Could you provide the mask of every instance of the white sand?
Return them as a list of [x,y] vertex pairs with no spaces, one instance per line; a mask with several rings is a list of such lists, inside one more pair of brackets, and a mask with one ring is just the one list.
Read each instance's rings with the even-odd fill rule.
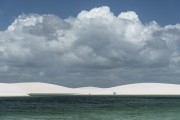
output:
[[84,95],[105,95],[109,94],[108,90],[107,92],[105,88],[101,88],[91,87],[82,87],[80,88],[76,88],[73,90],[77,93],[75,94]]
[[37,82],[33,82],[29,83],[11,83],[13,84],[0,83],[0,96],[27,96],[30,94],[61,94],[80,95],[115,95],[113,94],[118,95],[180,95],[180,85],[173,84],[155,83],[140,83],[125,85],[108,88],[102,88],[90,87],[70,88],[65,87],[57,85],[50,84]]
[[0,83],[0,94],[1,98],[3,96],[9,97],[7,96],[28,96],[28,94],[24,91],[15,85],[12,84]]
[[106,89],[108,90],[106,91],[112,91],[110,92],[115,91],[117,94],[122,95],[180,95],[180,85],[173,84],[157,83],[135,83],[137,84],[132,84],[119,86]]
[[74,90],[73,92],[72,88],[69,88],[57,85],[44,83],[38,82],[31,82],[27,83],[14,83],[14,85],[15,85],[23,90],[29,94],[73,94]]

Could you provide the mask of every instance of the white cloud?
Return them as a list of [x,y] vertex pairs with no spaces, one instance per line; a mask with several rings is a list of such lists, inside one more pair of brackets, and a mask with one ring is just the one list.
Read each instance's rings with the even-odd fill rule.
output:
[[130,20],[134,21],[139,22],[139,18],[137,14],[133,11],[130,11],[126,12],[121,12],[118,17],[119,18]]
[[114,16],[115,17],[112,12],[111,12],[109,7],[105,6],[102,6],[102,7],[91,9],[93,10],[87,11],[83,11],[78,14],[77,18],[81,20],[88,20],[88,21],[92,19],[102,19],[106,21],[107,19],[107,21],[112,20],[113,20]]
[[2,70],[4,82],[9,81],[13,82],[20,81],[40,81],[56,83],[69,86],[81,86],[86,85],[109,86],[127,83],[147,81],[166,82],[178,82],[179,72],[180,71],[178,66],[180,62],[179,60],[180,50],[180,25],[178,24],[161,27],[154,21],[147,24],[142,24],[137,14],[133,11],[123,12],[116,16],[111,12],[109,7],[103,6],[104,7],[95,8],[89,11],[83,11],[78,14],[76,18],[62,19],[54,15],[39,15],[35,14],[25,15],[21,15],[4,31],[0,31],[0,74]]
[[6,72],[8,70],[8,66],[0,66],[0,72]]

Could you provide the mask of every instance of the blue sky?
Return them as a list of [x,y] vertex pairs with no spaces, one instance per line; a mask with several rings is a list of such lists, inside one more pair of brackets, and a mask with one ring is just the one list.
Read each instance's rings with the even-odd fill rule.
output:
[[71,87],[88,86],[92,86],[107,87],[125,84],[145,82],[180,83],[180,13],[180,0],[70,0],[0,0],[0,82],[42,82],[53,83]]
[[29,1],[21,0],[1,0],[0,3],[0,29],[2,30],[6,29],[7,26],[11,24],[14,19],[18,16],[24,13],[27,14],[31,13],[44,14],[54,14],[62,18],[66,18],[70,16],[75,16],[82,10],[89,10],[95,7],[105,6],[109,6],[112,12],[116,15],[123,11],[129,11],[131,10],[136,12],[143,23],[147,23],[150,21],[154,20],[158,22],[159,24],[163,26],[169,24],[175,24],[179,22],[180,20],[180,13],[179,15],[180,7],[180,1],[178,0],[27,0]]

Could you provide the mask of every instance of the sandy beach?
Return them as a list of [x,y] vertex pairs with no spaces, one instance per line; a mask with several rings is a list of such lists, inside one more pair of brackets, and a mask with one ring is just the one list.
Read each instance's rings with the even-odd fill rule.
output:
[[21,96],[40,95],[46,95],[44,94],[52,95],[54,94],[59,95],[169,95],[167,96],[174,95],[180,95],[180,85],[175,84],[157,83],[142,83],[130,84],[112,87],[108,88],[88,87],[70,88],[52,84],[36,82],[28,82],[26,83],[0,83],[0,96],[8,97],[15,96]]

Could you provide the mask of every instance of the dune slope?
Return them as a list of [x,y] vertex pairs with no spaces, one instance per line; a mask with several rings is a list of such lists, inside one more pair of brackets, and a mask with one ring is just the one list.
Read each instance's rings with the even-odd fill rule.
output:
[[57,85],[45,83],[37,82],[31,82],[29,83],[14,83],[14,85],[15,85],[29,94],[73,94],[73,92],[74,92],[72,88],[69,88]]
[[3,96],[8,96],[6,97],[11,96],[28,96],[28,94],[23,90],[16,86],[17,85],[12,84],[0,83],[0,94],[1,98]]

